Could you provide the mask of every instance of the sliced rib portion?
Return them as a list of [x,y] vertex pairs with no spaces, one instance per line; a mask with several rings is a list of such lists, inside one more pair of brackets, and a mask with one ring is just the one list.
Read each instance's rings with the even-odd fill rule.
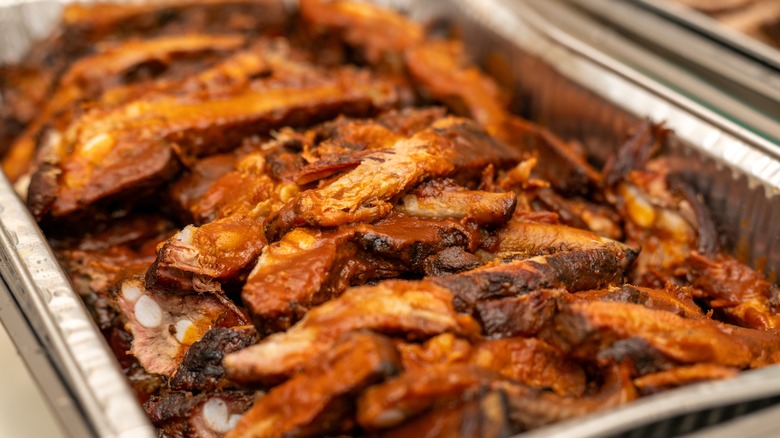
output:
[[269,336],[256,345],[225,357],[224,365],[230,379],[241,384],[273,383],[287,378],[307,362],[328,350],[340,334],[357,329],[371,329],[383,333],[400,334],[409,339],[424,339],[446,332],[451,332],[469,337],[477,334],[479,329],[473,319],[465,315],[460,315],[453,309],[451,295],[444,289],[429,283],[386,280],[377,285],[351,288],[340,297],[314,308],[297,324],[285,332]]
[[136,278],[122,282],[116,297],[118,307],[122,315],[126,320],[126,328],[133,336],[131,352],[139,361],[146,371],[150,373],[170,376],[181,363],[185,354],[190,346],[205,335],[213,326],[224,326],[229,327],[247,324],[245,316],[230,300],[221,295],[213,294],[190,295],[182,297],[153,293],[145,289],[142,282]]
[[[106,50],[79,60],[72,64],[58,81],[58,86],[36,117],[14,143],[3,161],[3,169],[12,181],[28,172],[36,151],[37,139],[45,125],[56,122],[60,126],[71,117],[61,115],[69,111],[78,113],[77,104],[97,99],[103,92],[115,86],[136,82],[149,82],[144,76],[158,76],[170,67],[179,74],[170,73],[166,76],[186,76],[187,72],[191,72],[209,64],[209,53],[228,53],[241,47],[246,39],[239,35],[203,35],[193,34],[181,36],[166,36],[144,40],[132,40],[110,47]],[[188,61],[196,60],[197,67],[170,65],[182,60]],[[143,74],[145,68],[149,73]]]
[[510,259],[505,264],[503,259],[496,260],[491,264],[466,272],[426,280],[445,288],[451,292],[456,308],[461,311],[473,312],[478,302],[495,298],[516,296],[539,290],[560,288],[572,292],[591,289],[599,289],[622,281],[624,273],[636,257],[636,251],[617,242],[609,242],[595,248],[558,252],[553,254],[517,260]]
[[353,222],[370,222],[388,215],[392,209],[391,200],[425,179],[470,171],[478,172],[486,165],[504,166],[519,161],[519,155],[512,149],[493,140],[468,120],[449,117],[436,121],[430,128],[395,143],[391,148],[367,155],[357,167],[323,187],[302,192],[280,210],[273,218],[266,229],[269,240],[276,240],[293,228],[303,226],[336,226]]
[[693,301],[692,292],[688,289],[676,288],[670,285],[665,289],[653,289],[625,284],[621,287],[612,287],[602,290],[583,291],[566,296],[566,300],[571,302],[582,301],[601,301],[622,302],[640,304],[647,308],[667,311],[682,317],[694,319],[701,319],[705,317],[701,308]]
[[282,384],[273,388],[246,413],[227,437],[297,437],[320,436],[328,434],[348,433],[353,426],[351,408],[355,396],[366,387],[397,373],[401,365],[398,353],[389,338],[367,332],[352,332],[339,337],[318,360],[309,363],[299,374]]
[[455,364],[425,367],[414,373],[404,373],[384,383],[368,388],[358,400],[358,424],[369,430],[384,429],[392,427],[429,410],[473,399],[486,390],[499,389],[507,395],[510,419],[515,430],[528,430],[559,421],[618,406],[636,398],[636,391],[631,383],[626,368],[613,367],[607,371],[607,379],[595,393],[577,397],[562,397],[552,392],[539,390],[504,378],[488,370],[472,365]]
[[266,247],[242,289],[242,301],[252,315],[259,332],[264,335],[287,329],[301,319],[309,309],[338,296],[349,287],[380,279],[396,277],[406,274],[423,275],[427,258],[444,249],[453,247],[473,249],[479,244],[479,236],[475,229],[451,220],[426,220],[394,215],[373,225],[346,226],[334,231],[323,232],[311,229],[299,228],[287,233],[281,240]]
[[490,391],[473,400],[451,407],[435,409],[428,413],[392,429],[382,431],[378,436],[385,438],[431,437],[434,436],[444,438],[501,438],[513,435],[508,416],[508,408],[506,396],[502,391]]
[[669,312],[649,309],[637,304],[610,302],[582,302],[568,305],[556,318],[561,343],[577,357],[594,357],[622,340],[635,339],[641,340],[650,351],[655,351],[673,362],[680,364],[710,363],[739,368],[752,368],[779,362],[780,335],[773,331],[767,332],[741,328],[706,319],[686,319]]
[[635,385],[642,395],[652,394],[661,391],[694,383],[731,378],[735,376],[739,373],[739,369],[713,364],[705,363],[686,366],[681,366],[651,374],[645,375],[633,380]]
[[423,41],[424,32],[421,26],[406,19],[394,11],[367,3],[359,3],[341,0],[332,1],[314,0],[301,0],[300,5],[301,17],[315,35],[324,32],[333,34],[351,46],[359,49],[366,60],[373,63],[388,62],[398,62],[397,57],[406,49],[414,46]]
[[180,436],[219,438],[235,426],[241,416],[253,403],[255,398],[252,393],[245,391],[226,391],[208,394],[203,393],[195,395],[189,392],[179,391],[170,391],[154,395],[143,405],[151,421],[163,436]]
[[[118,196],[144,185],[150,185],[169,178],[172,166],[176,163],[176,155],[198,156],[233,149],[247,135],[263,134],[282,126],[307,124],[332,118],[340,113],[364,115],[392,106],[396,100],[394,84],[373,78],[367,72],[343,68],[309,80],[292,78],[290,83],[270,86],[261,82],[254,86],[241,88],[224,96],[201,99],[197,95],[185,97],[164,97],[154,100],[138,100],[108,111],[92,111],[83,116],[59,136],[59,141],[52,149],[66,152],[57,167],[61,173],[52,187],[33,182],[30,194],[30,204],[37,216],[62,217],[76,212],[104,199]],[[53,188],[54,193],[47,193],[44,188]],[[38,175],[45,180],[48,175]]]
[[780,317],[777,313],[777,304],[778,292],[777,287],[768,281],[763,275],[732,258],[721,254],[715,258],[708,258],[693,251],[685,264],[687,276],[695,288],[696,297],[703,299],[713,308],[720,312],[731,322],[739,326],[761,330],[780,329]]
[[456,184],[451,180],[446,179],[442,180],[435,180],[421,184],[411,192],[401,198],[396,208],[397,211],[417,217],[444,218],[464,219],[484,226],[495,225],[502,225],[508,221],[514,211],[517,201],[517,196],[513,192],[501,193],[496,193],[477,190],[469,190]]
[[203,337],[192,344],[185,354],[181,363],[168,382],[168,386],[175,390],[198,391],[213,391],[220,390],[231,385],[225,377],[224,369],[222,365],[222,358],[226,354],[243,349],[257,342],[258,337],[256,332],[252,326],[239,326],[231,328],[216,327],[209,330]]
[[506,98],[494,81],[475,66],[468,63],[465,58],[463,44],[455,41],[427,41],[408,48],[405,53],[405,63],[411,77],[424,96],[444,103],[458,114],[471,117],[492,135],[499,133],[508,117]]
[[566,397],[581,397],[586,391],[586,374],[580,366],[573,362],[559,349],[539,339],[533,338],[508,338],[497,340],[487,340],[479,343],[474,347],[470,362],[482,368],[494,371],[505,378],[524,383],[530,387],[553,390],[556,394]]

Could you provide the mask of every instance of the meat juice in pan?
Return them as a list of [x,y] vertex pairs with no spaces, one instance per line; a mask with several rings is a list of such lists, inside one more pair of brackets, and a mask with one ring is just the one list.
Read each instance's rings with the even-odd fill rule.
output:
[[295,16],[268,2],[225,1],[172,4],[165,6],[69,6],[62,30],[2,73],[4,170],[26,194],[27,203],[114,351],[153,424],[166,436],[418,435],[435,430],[444,435],[505,436],[627,403],[639,397],[689,383],[724,378],[778,361],[776,287],[756,272],[722,252],[717,231],[706,205],[663,152],[669,133],[662,125],[642,121],[625,134],[625,143],[599,167],[574,144],[508,112],[508,93],[468,62],[460,42],[427,36],[424,27],[375,6],[339,1],[303,0]]

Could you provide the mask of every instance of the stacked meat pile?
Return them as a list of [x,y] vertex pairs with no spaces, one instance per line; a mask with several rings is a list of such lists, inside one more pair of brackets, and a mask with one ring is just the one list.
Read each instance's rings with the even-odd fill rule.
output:
[[776,289],[764,277],[721,252],[716,228],[701,198],[681,179],[679,165],[662,157],[668,131],[649,122],[638,125],[607,162],[594,167],[580,147],[508,112],[508,94],[466,60],[460,42],[428,38],[423,27],[384,9],[341,1],[303,0],[293,15],[271,1],[203,1],[152,6],[73,6],[67,10],[62,32],[34,50],[24,64],[3,69],[3,136],[14,139],[2,165],[21,191],[116,354],[150,417],[163,436],[236,437],[351,435],[499,437],[627,403],[638,397],[693,382],[724,378],[780,360]]

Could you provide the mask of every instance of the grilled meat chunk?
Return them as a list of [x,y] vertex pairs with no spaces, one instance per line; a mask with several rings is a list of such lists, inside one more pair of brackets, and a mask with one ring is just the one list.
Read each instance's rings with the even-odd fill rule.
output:
[[725,379],[733,377],[740,371],[735,368],[712,364],[705,363],[686,366],[681,366],[647,375],[634,379],[634,384],[642,395],[652,394],[665,390],[693,383]]
[[[207,54],[236,50],[246,42],[241,35],[187,35],[185,36],[168,36],[144,40],[133,40],[125,42],[101,52],[81,59],[71,65],[58,81],[58,87],[37,116],[11,147],[3,163],[3,168],[13,181],[29,171],[37,146],[36,140],[47,123],[62,126],[73,117],[61,114],[77,110],[75,105],[97,99],[105,91],[118,85],[141,81],[146,76],[156,76],[153,71],[163,71],[178,58],[191,59],[200,59],[197,67],[201,67]],[[177,66],[176,70],[182,76],[194,69]],[[146,74],[138,72],[145,68],[151,72]]]
[[55,151],[68,151],[56,166],[61,174],[55,175],[54,193],[40,192],[50,186],[42,183],[52,177],[51,172],[37,172],[31,184],[29,205],[40,219],[49,214],[55,218],[67,216],[106,198],[115,197],[138,187],[167,180],[177,160],[176,154],[196,156],[228,150],[237,146],[243,136],[262,134],[283,126],[305,124],[331,118],[341,113],[364,115],[393,105],[395,101],[394,85],[375,79],[365,72],[343,67],[324,78],[288,78],[286,84],[265,83],[261,80],[252,86],[240,89],[219,98],[165,97],[149,101],[134,101],[112,110],[88,112],[58,136],[57,144],[50,146]]
[[349,287],[384,278],[391,278],[406,274],[423,274],[425,258],[446,248],[455,247],[474,249],[478,244],[478,237],[473,229],[451,220],[424,220],[396,215],[372,225],[345,226],[336,231],[324,232],[300,228],[294,230],[266,248],[243,288],[242,299],[250,312],[261,335],[266,335],[289,328],[304,316],[310,308],[338,296]]
[[170,388],[176,390],[199,391],[207,392],[221,389],[229,385],[222,364],[222,358],[226,354],[238,351],[256,343],[258,339],[256,331],[250,326],[240,326],[230,328],[218,327],[210,329],[203,337],[192,344],[185,354],[181,363],[168,382]]
[[684,364],[709,363],[738,368],[754,368],[778,362],[780,355],[778,351],[778,334],[773,331],[761,331],[737,327],[706,319],[686,319],[669,312],[650,309],[637,304],[608,302],[580,302],[569,305],[556,316],[556,325],[558,329],[557,341],[567,350],[572,352],[576,357],[595,357],[609,348],[622,340],[637,339],[643,341],[645,351],[655,351],[673,363]]
[[561,288],[571,292],[604,287],[622,281],[624,272],[636,257],[636,252],[621,244],[615,242],[598,248],[559,252],[549,255],[509,261],[505,263],[501,260],[473,270],[426,280],[446,289],[452,293],[456,309],[460,311],[473,312],[477,303],[482,300],[520,295],[542,289]]
[[520,336],[532,337],[538,335],[540,331],[549,325],[558,310],[558,301],[568,292],[560,290],[543,289],[516,296],[494,299],[484,300],[477,302],[475,315],[482,325],[484,335],[493,338],[500,338]]
[[187,392],[170,392],[152,397],[143,405],[153,424],[157,427],[162,436],[173,437],[219,438],[234,427],[242,415],[254,403],[254,398],[251,393],[240,391],[227,391],[218,393],[193,395]]
[[331,433],[349,433],[354,423],[349,412],[352,399],[363,389],[397,373],[400,368],[400,358],[393,344],[388,338],[367,332],[353,332],[342,335],[321,357],[305,366],[301,372],[286,382],[272,389],[250,409],[227,436],[235,438],[242,437],[297,437],[320,436]]
[[612,366],[606,370],[604,382],[596,392],[582,397],[562,397],[550,392],[541,392],[516,384],[505,384],[497,385],[506,393],[509,404],[510,420],[518,429],[527,430],[536,428],[563,420],[570,419],[617,407],[632,401],[637,398],[637,392],[630,379],[629,367],[624,366],[620,367]]
[[497,378],[495,374],[476,366],[459,364],[449,365],[444,364],[421,368],[414,373],[404,373],[384,383],[370,387],[358,399],[357,421],[363,427],[370,430],[390,428],[399,424],[434,407],[474,398],[478,394],[489,387],[490,383]]
[[273,383],[290,376],[306,362],[316,357],[329,349],[341,333],[359,329],[369,329],[388,334],[400,334],[409,339],[424,339],[446,332],[450,332],[467,336],[475,336],[479,330],[474,320],[467,316],[458,314],[452,307],[452,298],[447,290],[429,283],[395,281],[387,280],[375,286],[364,286],[351,288],[338,298],[314,308],[300,321],[287,331],[269,336],[256,345],[241,351],[227,355],[224,360],[225,368],[230,379],[241,384]]
[[358,3],[341,0],[332,1],[314,0],[301,0],[300,11],[303,22],[309,26],[314,34],[331,33],[352,47],[360,49],[364,58],[371,63],[398,63],[398,57],[403,51],[420,43],[424,38],[423,28],[419,25],[409,21],[395,12],[366,3]]
[[368,388],[358,400],[358,423],[366,429],[383,429],[392,427],[429,410],[473,399],[486,390],[494,389],[503,391],[507,396],[509,407],[509,417],[514,428],[521,430],[533,429],[557,421],[572,418],[623,404],[635,399],[637,395],[629,377],[626,367],[612,367],[607,373],[607,379],[595,393],[580,397],[562,397],[552,392],[539,390],[501,377],[492,372],[473,365],[453,364],[426,367],[415,373],[404,373],[384,383]]
[[536,157],[544,165],[534,169],[536,174],[559,192],[570,195],[577,194],[585,195],[593,191],[600,185],[601,175],[589,164],[584,156],[576,151],[574,147],[564,141],[545,128],[517,117],[510,117],[505,121],[497,135],[502,140],[524,152]]
[[513,214],[517,200],[514,193],[496,193],[468,190],[450,180],[435,180],[420,185],[415,190],[401,198],[396,209],[400,212],[419,217],[464,219],[484,226],[495,225],[500,226],[507,222]]
[[531,387],[543,389],[552,389],[555,393],[564,397],[580,397],[585,393],[586,385],[586,375],[583,369],[575,363],[570,361],[563,351],[539,339],[533,338],[509,338],[497,340],[489,340],[481,342],[474,347],[470,362],[482,368],[491,370],[506,378],[523,383]]
[[508,417],[508,408],[506,396],[502,391],[491,391],[481,395],[476,399],[454,407],[437,409],[392,429],[380,432],[379,437],[386,438],[423,437],[428,438],[438,437],[445,438],[499,438],[511,436],[512,432]]
[[761,330],[780,329],[780,317],[777,313],[777,287],[769,282],[763,275],[730,257],[721,255],[712,260],[693,251],[685,264],[687,276],[695,288],[695,296],[706,301],[711,308],[719,310],[731,322],[739,326]]
[[495,82],[474,66],[467,63],[464,56],[464,48],[460,42],[450,41],[427,41],[410,47],[404,52],[406,66],[413,80],[424,96],[444,103],[460,115],[472,118],[491,134],[498,134],[503,128],[508,116],[506,99]]
[[189,347],[204,336],[213,327],[230,327],[247,324],[246,316],[231,301],[222,295],[210,294],[175,296],[154,293],[144,288],[142,281],[134,278],[122,282],[116,297],[117,305],[121,314],[126,320],[127,331],[133,335],[131,353],[136,357],[147,372],[171,376],[181,363]]
[[304,191],[284,206],[271,220],[267,228],[267,234],[270,240],[276,240],[293,228],[303,226],[337,226],[352,222],[370,222],[387,216],[392,209],[392,199],[425,179],[478,169],[488,164],[504,165],[519,161],[519,157],[515,151],[493,140],[475,127],[473,123],[464,119],[450,117],[437,121],[430,127],[410,137],[400,140],[387,150],[381,150],[366,156],[358,166],[324,187]]
[[612,287],[602,290],[583,291],[566,297],[567,301],[575,302],[580,301],[588,302],[601,301],[622,302],[640,304],[651,309],[668,311],[684,318],[701,319],[705,317],[702,310],[693,300],[691,291],[670,286],[665,289],[650,289],[626,284],[621,287]]

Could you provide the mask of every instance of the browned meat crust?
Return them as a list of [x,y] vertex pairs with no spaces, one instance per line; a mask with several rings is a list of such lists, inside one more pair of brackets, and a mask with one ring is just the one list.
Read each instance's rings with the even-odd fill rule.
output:
[[231,384],[226,378],[222,362],[224,355],[243,349],[257,342],[258,338],[255,330],[250,326],[239,326],[231,328],[217,327],[210,330],[200,339],[193,343],[184,355],[181,363],[168,382],[170,388],[175,390],[198,391],[210,391],[219,390]]
[[451,295],[444,289],[429,283],[421,282],[385,281],[375,286],[365,286],[352,288],[336,299],[314,308],[300,321],[287,331],[269,336],[256,345],[226,356],[224,363],[229,377],[234,381],[247,384],[260,383],[269,383],[283,379],[292,374],[304,364],[329,349],[340,334],[357,329],[369,329],[390,334],[399,334],[410,339],[424,339],[446,332],[451,332],[469,337],[477,334],[478,328],[470,317],[459,314],[453,309]]
[[379,335],[363,332],[355,332],[342,335],[321,358],[307,365],[298,375],[269,391],[267,395],[258,401],[226,437],[265,437],[320,436],[324,434],[349,432],[353,425],[349,416],[350,400],[363,389],[396,373],[400,366],[400,358],[391,340]]

